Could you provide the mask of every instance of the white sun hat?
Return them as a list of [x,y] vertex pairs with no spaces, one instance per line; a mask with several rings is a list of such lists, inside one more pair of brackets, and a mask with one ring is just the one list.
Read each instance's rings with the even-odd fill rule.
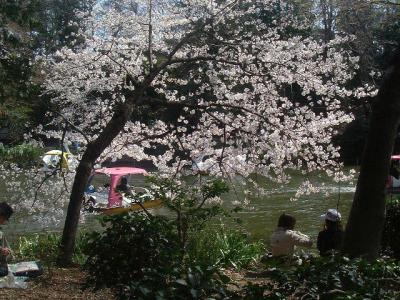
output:
[[340,212],[339,212],[335,209],[328,209],[328,210],[325,214],[321,215],[321,219],[326,220],[333,221],[331,222],[336,222],[341,220],[341,216]]

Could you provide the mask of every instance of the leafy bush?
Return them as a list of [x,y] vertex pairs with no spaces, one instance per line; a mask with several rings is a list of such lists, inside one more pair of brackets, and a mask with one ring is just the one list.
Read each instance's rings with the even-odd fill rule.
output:
[[224,227],[214,228],[206,224],[218,214],[226,214],[218,202],[218,197],[228,190],[227,185],[219,180],[211,180],[198,187],[194,185],[187,185],[164,179],[150,178],[152,193],[162,200],[171,213],[169,218],[138,213],[134,213],[104,217],[101,222],[105,231],[90,233],[84,253],[89,256],[84,268],[88,271],[87,286],[96,289],[106,287],[114,289],[119,299],[227,299],[232,295],[226,288],[229,279],[218,271],[222,267],[231,267],[240,268],[246,266],[263,252],[263,245],[259,243],[249,244],[245,235],[231,230],[226,232]]
[[89,256],[84,266],[88,273],[88,285],[93,286],[97,289],[108,286],[123,286],[140,280],[144,280],[150,276],[171,271],[174,267],[173,263],[180,261],[176,235],[172,229],[171,224],[165,217],[157,216],[149,218],[145,215],[132,213],[104,217],[101,221],[101,225],[106,228],[104,232],[94,232],[88,235],[87,246],[83,251]]
[[[129,285],[124,287],[123,291],[118,295],[119,299],[160,300],[166,299],[175,300],[208,299],[231,299],[231,293],[226,289],[226,285],[229,281],[228,277],[221,274],[216,268],[204,268],[200,266],[196,266],[188,267],[183,265],[175,268],[169,274],[161,273],[148,274],[142,281],[132,281]],[[164,282],[164,286],[159,284]]]
[[208,226],[198,233],[191,236],[187,250],[189,258],[193,263],[204,266],[225,267],[231,267],[238,269],[246,267],[251,263],[257,261],[265,252],[264,244],[261,242],[250,243],[246,234],[231,229],[227,229],[221,225],[219,226]]
[[6,147],[2,144],[0,144],[0,161],[8,163],[13,163],[18,165],[21,167],[27,167],[31,166],[36,165],[39,159],[42,154],[42,149],[29,144],[22,144],[11,147]]
[[381,245],[383,254],[391,256],[397,259],[400,259],[400,233],[399,235],[400,229],[400,199],[392,199],[387,203],[386,210],[386,216]]
[[219,179],[209,180],[198,186],[193,184],[187,185],[183,183],[172,180],[153,177],[148,179],[152,184],[152,192],[158,199],[162,200],[164,205],[175,215],[175,224],[178,236],[182,254],[186,253],[186,248],[191,234],[195,233],[202,229],[204,225],[214,217],[225,213],[218,201],[220,196],[228,191],[229,189],[226,183]]
[[269,268],[269,277],[275,281],[263,286],[255,285],[248,285],[245,291],[244,299],[314,299],[398,299],[400,296],[400,265],[396,262],[392,260],[379,259],[371,262],[361,259],[350,260],[346,258],[335,257],[337,258],[312,258],[301,265],[287,269]]
[[113,288],[120,299],[203,299],[207,295],[221,296],[225,295],[224,283],[227,278],[217,273],[215,269],[189,265],[184,263],[178,235],[174,221],[161,216],[154,216],[150,217],[143,214],[132,213],[127,214],[104,217],[101,223],[104,228],[104,232],[95,232],[89,235],[85,251],[88,256],[85,268],[88,272],[87,286],[96,289],[107,287]]
[[[15,255],[18,260],[38,260],[42,261],[46,265],[51,265],[55,264],[57,257],[59,253],[59,249],[61,238],[59,234],[55,233],[51,233],[47,234],[34,234],[20,237],[19,242],[15,251]],[[73,259],[74,263],[83,264],[86,259],[85,255],[82,253],[82,249],[86,241],[85,234],[81,233],[78,237],[75,243],[75,247]]]

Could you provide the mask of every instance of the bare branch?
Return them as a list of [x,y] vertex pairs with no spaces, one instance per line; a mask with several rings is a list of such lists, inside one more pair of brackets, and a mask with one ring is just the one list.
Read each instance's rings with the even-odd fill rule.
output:
[[59,116],[70,126],[77,132],[81,134],[85,139],[89,144],[90,140],[88,136],[78,127],[75,125],[62,114],[56,111],[49,108],[48,108],[51,112],[58,115]]

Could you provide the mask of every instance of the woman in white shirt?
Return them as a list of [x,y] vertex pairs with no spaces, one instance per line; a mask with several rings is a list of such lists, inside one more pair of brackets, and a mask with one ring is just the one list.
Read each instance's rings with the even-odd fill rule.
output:
[[296,221],[296,220],[293,216],[283,213],[279,218],[278,222],[278,226],[274,233],[272,234],[271,239],[271,248],[273,257],[282,256],[291,256],[294,254],[295,246],[300,246],[309,248],[312,246],[312,242],[308,236],[298,231],[293,231]]

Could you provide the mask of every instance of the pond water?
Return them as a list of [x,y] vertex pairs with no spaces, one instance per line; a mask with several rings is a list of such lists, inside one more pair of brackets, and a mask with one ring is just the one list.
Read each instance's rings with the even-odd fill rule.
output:
[[[236,214],[242,221],[241,227],[249,234],[252,240],[264,240],[268,246],[271,234],[275,230],[279,216],[284,212],[293,215],[297,221],[294,230],[298,230],[310,236],[315,243],[319,231],[323,229],[323,220],[319,217],[323,214],[330,208],[338,208],[342,215],[342,223],[344,229],[351,206],[355,190],[355,182],[350,182],[338,184],[321,175],[315,175],[308,179],[314,184],[318,186],[324,185],[321,192],[302,196],[297,200],[292,200],[296,192],[298,187],[305,178],[300,175],[293,175],[293,180],[289,185],[276,188],[273,192],[266,196],[254,196],[250,198],[250,208]],[[228,197],[235,197],[232,191]]]
[[[355,190],[355,183],[336,183],[319,174],[307,178],[316,185],[320,185],[324,184],[324,192],[303,196],[295,201],[291,200],[300,184],[305,179],[301,174],[295,175],[291,174],[293,179],[290,184],[281,187],[270,183],[263,183],[268,190],[269,184],[274,191],[265,196],[254,196],[247,198],[250,202],[249,207],[233,215],[242,220],[242,224],[239,226],[243,231],[247,232],[252,240],[263,240],[268,244],[269,238],[276,226],[279,215],[284,212],[288,214],[292,214],[297,220],[295,229],[311,236],[315,243],[318,232],[322,229],[323,223],[319,216],[329,209],[338,207],[343,217],[343,225],[345,225]],[[29,233],[44,231],[37,224],[27,224],[23,225],[19,224],[12,219],[9,224],[4,226],[3,229],[11,241],[16,242],[19,236]],[[230,192],[223,196],[225,206],[232,209],[231,200],[242,201],[244,196],[240,186],[232,187]],[[87,222],[81,227],[92,228],[98,226],[95,218],[92,216],[87,218]],[[45,231],[61,231],[63,222],[59,226],[47,227]],[[237,226],[231,221],[224,219],[228,226]]]

